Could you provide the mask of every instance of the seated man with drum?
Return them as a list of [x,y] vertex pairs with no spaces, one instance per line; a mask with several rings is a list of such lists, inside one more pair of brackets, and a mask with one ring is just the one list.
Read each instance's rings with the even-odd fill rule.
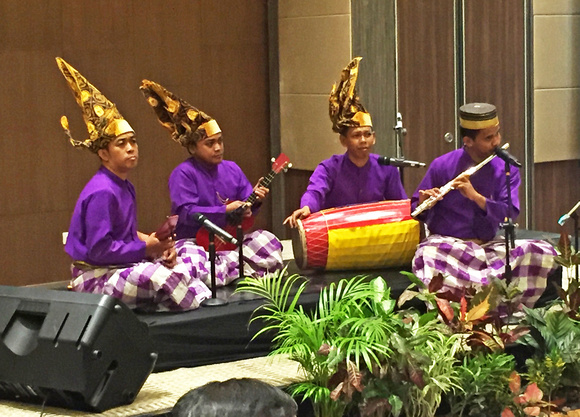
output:
[[[428,226],[428,236],[419,246],[413,260],[413,271],[423,282],[428,283],[437,275],[442,274],[444,278],[444,289],[459,295],[465,287],[476,285],[483,286],[490,283],[492,278],[504,278],[506,269],[506,247],[504,239],[496,237],[501,223],[508,218],[516,218],[519,213],[518,189],[521,181],[518,167],[509,165],[509,176],[505,173],[507,162],[494,157],[501,142],[500,126],[495,105],[484,103],[470,103],[459,107],[460,134],[463,139],[463,147],[436,158],[430,165],[423,179],[412,197],[413,216]],[[515,247],[510,250],[509,258],[513,281],[518,279],[518,287],[521,291],[521,302],[527,306],[533,306],[545,289],[548,275],[555,266],[554,257],[556,252],[548,242],[532,240],[515,240]],[[511,190],[508,194],[508,176]]]
[[339,134],[340,143],[346,148],[345,154],[335,155],[319,164],[310,178],[308,187],[301,199],[300,208],[294,211],[283,223],[295,228],[299,219],[305,219],[312,213],[325,209],[349,205],[375,202],[385,200],[399,200],[408,198],[402,185],[398,169],[393,166],[379,165],[378,155],[371,153],[375,140],[371,117],[360,102],[355,89],[358,73],[358,67],[361,57],[353,59],[343,71],[338,85],[334,85],[329,98],[329,110],[333,131]]

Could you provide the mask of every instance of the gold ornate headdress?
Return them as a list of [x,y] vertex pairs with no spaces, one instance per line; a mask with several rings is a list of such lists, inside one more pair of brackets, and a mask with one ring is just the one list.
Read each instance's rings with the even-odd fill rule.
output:
[[355,87],[358,75],[358,67],[361,57],[356,57],[341,71],[341,78],[338,84],[334,83],[329,99],[329,113],[332,124],[333,131],[340,133],[347,127],[372,126],[371,116],[365,109],[358,96]]
[[56,57],[57,65],[67,81],[74,95],[76,100],[83,112],[83,118],[87,126],[89,138],[82,141],[75,140],[70,133],[67,116],[61,116],[61,124],[71,144],[76,147],[85,147],[95,153],[100,149],[105,148],[110,141],[121,134],[134,131],[127,121],[124,119],[117,109],[114,103],[110,102],[101,92],[90,83],[74,68],[63,59],[59,57]]
[[198,139],[211,136],[221,132],[220,128],[216,121],[210,116],[194,107],[185,101],[179,98],[159,84],[149,80],[143,80],[140,89],[147,100],[154,110],[161,124],[171,132],[171,138],[175,141],[186,147],[190,144],[196,142],[196,131]]

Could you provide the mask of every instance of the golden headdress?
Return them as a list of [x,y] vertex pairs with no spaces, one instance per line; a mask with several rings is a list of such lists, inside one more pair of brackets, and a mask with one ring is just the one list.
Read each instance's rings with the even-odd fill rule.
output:
[[143,80],[140,89],[148,102],[153,108],[161,124],[171,132],[171,138],[175,141],[186,147],[190,144],[202,138],[211,136],[221,132],[220,128],[216,121],[210,116],[194,107],[185,101],[179,98],[159,84],[148,80]]
[[341,71],[341,78],[338,84],[334,83],[329,99],[329,114],[333,125],[332,130],[341,134],[346,127],[372,126],[371,117],[360,102],[355,87],[358,75],[358,67],[361,57],[356,57]]
[[90,83],[74,68],[63,59],[59,57],[56,57],[57,65],[67,81],[74,95],[76,100],[83,112],[83,116],[89,134],[89,138],[83,141],[77,141],[72,137],[69,128],[67,116],[61,116],[61,124],[72,145],[76,147],[85,147],[95,153],[100,149],[105,148],[110,141],[121,134],[134,131],[127,121],[124,119],[117,109],[114,103],[110,102],[101,92]]
[[467,129],[474,130],[479,130],[496,126],[499,124],[496,107],[494,105],[487,103],[469,103],[460,107],[459,114],[460,126]]

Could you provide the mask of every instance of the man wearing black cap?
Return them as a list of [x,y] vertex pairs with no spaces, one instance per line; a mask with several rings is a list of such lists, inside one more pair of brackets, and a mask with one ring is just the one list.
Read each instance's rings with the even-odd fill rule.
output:
[[[500,225],[508,215],[515,219],[520,212],[518,191],[521,180],[518,168],[510,166],[510,178],[511,192],[508,197],[504,160],[492,157],[501,142],[500,125],[495,106],[485,103],[468,103],[459,109],[460,133],[463,140],[463,147],[436,158],[431,164],[426,174],[412,197],[412,208],[414,209],[429,198],[440,198],[432,208],[419,214],[417,218],[427,224],[429,235],[419,246],[413,261],[413,272],[423,281],[427,283],[440,273],[445,277],[444,288],[460,295],[465,286],[489,284],[493,278],[503,278],[506,264],[505,242],[497,237]],[[515,247],[510,252],[510,264],[513,270],[513,280],[518,279],[518,286],[521,291],[521,303],[532,307],[545,289],[548,275],[555,266],[554,259],[555,251],[549,242],[517,239]],[[447,185],[452,189],[441,198],[440,188]],[[473,176],[465,171],[477,165],[481,165]],[[511,206],[508,213],[508,203],[511,199]],[[489,158],[489,163],[482,162]]]

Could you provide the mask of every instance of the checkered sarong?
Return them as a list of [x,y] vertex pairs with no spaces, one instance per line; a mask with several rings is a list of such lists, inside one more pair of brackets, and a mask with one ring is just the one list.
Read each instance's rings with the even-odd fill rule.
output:
[[[75,291],[110,295],[119,299],[131,308],[137,308],[147,311],[176,311],[191,310],[199,307],[202,300],[212,296],[209,288],[211,267],[208,254],[202,247],[195,245],[194,240],[184,239],[176,242],[175,247],[177,254],[177,265],[171,269],[164,266],[160,261],[139,263],[121,267],[116,266],[98,267],[72,265],[71,269],[72,275],[71,288]],[[260,230],[244,235],[244,275],[261,276],[282,268],[282,244],[271,232]],[[216,286],[228,285],[239,276],[238,251],[217,251],[216,256]]]
[[[263,276],[268,273],[278,270],[283,267],[282,252],[282,244],[272,233],[264,230],[257,230],[245,235],[243,240],[244,276]],[[209,253],[205,251],[203,247],[196,245],[194,239],[181,239],[176,242],[176,249],[178,256],[198,266],[205,283],[209,286],[211,278],[211,265],[209,259]],[[222,286],[227,285],[239,277],[239,254],[237,250],[216,251],[216,286]]]
[[160,261],[150,262],[142,262],[121,267],[114,266],[102,267],[80,267],[74,264],[71,268],[72,276],[71,287],[75,291],[110,295],[121,300],[130,308],[137,308],[147,311],[179,311],[196,309],[202,300],[211,297],[211,292],[199,276],[202,271],[198,266],[178,256],[176,266],[170,269],[163,265]]
[[[481,245],[473,242],[451,237],[434,234],[429,236],[419,245],[413,260],[413,273],[427,285],[433,277],[441,273],[445,277],[443,291],[448,290],[456,294],[460,292],[462,288],[475,284],[488,285],[492,278],[504,279],[506,260],[505,242],[504,238],[497,238]],[[552,245],[547,242],[539,240],[523,240],[515,240],[515,247],[510,250],[510,265],[512,269],[512,280],[518,280],[518,288],[522,291],[521,302],[531,308],[545,290],[549,273],[557,267],[554,259],[556,252]]]

